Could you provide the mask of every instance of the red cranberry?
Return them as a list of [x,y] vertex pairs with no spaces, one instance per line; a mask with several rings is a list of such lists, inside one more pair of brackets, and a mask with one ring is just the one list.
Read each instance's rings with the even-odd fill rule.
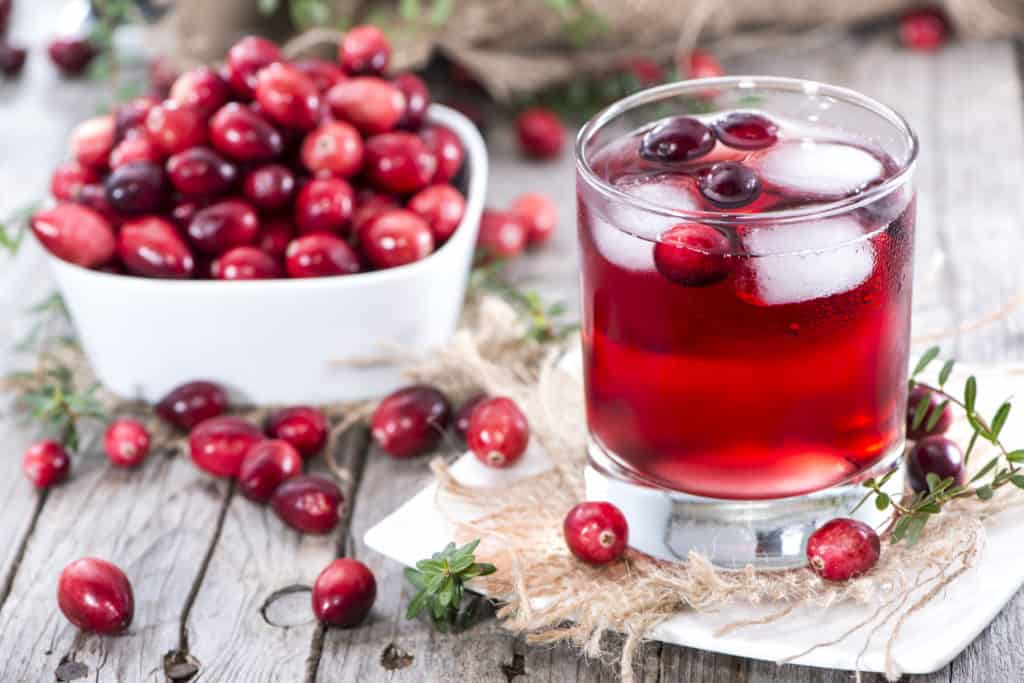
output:
[[311,475],[301,475],[287,480],[277,487],[271,498],[271,505],[277,515],[288,525],[297,530],[305,533],[322,534],[328,533],[336,526],[342,511],[341,507],[344,500],[342,493],[335,483],[323,477]]
[[0,37],[6,34],[8,28],[10,17],[13,7],[13,0],[0,0]]
[[437,447],[452,416],[451,407],[446,397],[436,388],[425,385],[412,385],[391,393],[380,402],[371,419],[372,436],[377,445],[388,454],[397,458],[408,458],[428,452]]
[[426,221],[433,236],[435,243],[439,245],[448,240],[458,227],[462,220],[466,207],[465,199],[459,191],[450,185],[442,184],[429,186],[420,191],[410,199],[407,205],[408,209],[422,218]]
[[312,234],[296,238],[288,246],[286,253],[286,270],[292,278],[312,277],[320,277],[352,274],[359,271],[359,261],[354,251],[344,240],[329,234]]
[[276,259],[260,248],[253,246],[238,246],[228,250],[211,264],[211,274],[215,279],[236,280],[276,279],[283,276],[281,265]]
[[467,444],[478,460],[491,467],[507,467],[518,461],[525,451],[529,441],[529,426],[526,418],[512,399],[504,397],[496,397],[483,400],[472,412],[467,433]]
[[144,426],[136,420],[128,419],[119,419],[111,423],[105,431],[104,440],[104,449],[111,463],[120,467],[134,467],[141,463],[149,453],[150,445],[150,435]]
[[390,62],[391,54],[391,46],[385,34],[377,27],[370,25],[359,25],[346,32],[339,45],[338,60],[342,68],[346,73],[356,75],[379,75],[386,71]]
[[[916,441],[931,436],[940,435],[946,432],[953,422],[953,412],[951,407],[947,404],[931,430],[927,429],[928,422],[942,403],[942,398],[923,385],[916,385],[909,391],[907,413],[907,438]],[[914,417],[922,400],[927,400],[929,406],[920,425],[915,429],[913,425]]]
[[516,198],[511,207],[510,211],[521,219],[527,228],[527,241],[530,246],[539,245],[549,240],[557,227],[558,219],[558,210],[554,203],[545,195],[538,193],[525,193]]
[[264,118],[247,107],[233,101],[225,105],[210,119],[209,126],[210,138],[214,146],[221,152],[239,161],[268,161],[281,154],[285,145],[280,133]]
[[393,195],[371,192],[361,192],[351,221],[353,234],[357,236],[361,234],[363,229],[374,219],[385,211],[396,208],[400,208],[400,204]]
[[131,134],[139,132],[145,134],[145,122],[150,110],[159,104],[158,100],[150,96],[139,96],[117,107],[115,111],[115,140],[121,141]]
[[47,488],[63,481],[67,478],[70,468],[70,458],[61,444],[52,440],[44,440],[28,448],[23,455],[22,467],[27,478],[38,488]]
[[900,39],[904,46],[910,49],[923,52],[932,52],[941,47],[947,40],[949,29],[947,21],[941,11],[935,8],[923,8],[906,13],[901,19],[899,29]]
[[179,77],[181,73],[176,63],[170,58],[159,56],[151,61],[148,67],[148,73],[151,91],[163,98],[167,98],[174,83]]
[[237,167],[207,147],[193,147],[171,157],[167,163],[167,172],[174,187],[183,195],[190,197],[208,198],[218,196],[228,191],[234,183],[238,174]]
[[170,217],[176,225],[181,227],[184,230],[198,212],[208,204],[204,201],[190,200],[183,200],[176,203],[170,213]]
[[257,242],[258,247],[277,260],[283,260],[288,246],[296,232],[290,218],[284,217],[277,217],[262,222],[261,232]]
[[417,130],[421,128],[426,117],[426,113],[431,101],[430,91],[425,82],[418,76],[412,73],[403,73],[393,78],[392,82],[402,93],[405,97],[406,106],[401,119],[398,124],[399,128],[410,130]]
[[227,81],[232,88],[241,98],[252,99],[256,89],[258,72],[268,65],[282,60],[282,55],[277,45],[266,39],[254,36],[247,36],[235,44],[228,52],[226,63]]
[[80,75],[99,52],[96,48],[87,38],[71,37],[54,39],[48,44],[48,53],[51,60],[64,76],[72,77]]
[[654,261],[659,272],[666,278],[675,283],[687,286],[703,286],[715,284],[725,279],[731,270],[730,251],[730,242],[727,236],[712,227],[701,224],[680,224],[665,232],[654,248]]
[[67,565],[62,571],[58,580],[57,593],[58,606],[69,622],[82,630],[104,634],[115,634],[125,631],[130,625],[134,615],[134,598],[131,583],[121,569],[112,563],[96,558],[82,558]]
[[467,438],[470,417],[474,409],[488,397],[484,394],[479,394],[467,399],[459,408],[455,415],[454,422],[454,429],[456,434],[464,440]]
[[346,80],[334,86],[327,94],[327,101],[332,113],[336,118],[347,121],[367,136],[392,131],[402,118],[406,108],[406,100],[401,90],[390,82],[374,77],[359,77]]
[[413,134],[402,132],[394,132],[377,135],[368,139],[365,144],[366,159],[364,169],[366,177],[373,186],[382,191],[402,194],[415,192],[429,184],[437,172],[437,159],[420,138]]
[[450,129],[442,126],[429,126],[421,131],[420,136],[426,145],[428,150],[433,153],[437,161],[437,169],[431,181],[433,183],[446,183],[455,178],[462,166],[465,154],[461,141]]
[[115,234],[109,222],[100,214],[88,208],[74,204],[62,203],[53,208],[40,211],[33,215],[30,222],[33,233],[45,248],[60,259],[88,268],[97,267],[111,260],[115,251]]
[[662,68],[658,63],[651,59],[642,57],[636,57],[626,61],[623,67],[624,72],[633,77],[641,87],[648,87],[660,83],[664,80],[664,72]]
[[146,119],[146,128],[148,136],[166,155],[174,154],[204,143],[207,135],[206,119],[200,110],[173,100],[167,100],[149,110]]
[[721,64],[715,56],[707,52],[700,50],[693,50],[688,56],[686,67],[686,71],[691,79],[712,78],[723,76],[725,72]]
[[315,126],[319,117],[321,105],[320,95],[314,83],[302,71],[291,65],[279,62],[267,66],[258,73],[255,95],[263,110],[271,119],[284,126],[300,130],[308,130]]
[[326,93],[330,88],[346,79],[345,73],[334,63],[321,59],[311,58],[295,62],[294,66],[306,75],[314,84],[321,94]]
[[643,136],[640,148],[640,156],[651,161],[671,162],[690,161],[709,153],[715,145],[715,136],[713,130],[699,120],[691,117],[675,117],[655,127]]
[[231,94],[228,84],[211,68],[202,66],[182,74],[174,83],[170,91],[170,99],[174,100],[199,111],[204,118],[208,118],[231,99]]
[[277,410],[268,417],[264,430],[270,437],[288,442],[305,458],[316,455],[326,444],[329,430],[329,424],[323,412],[316,408],[305,406],[299,406]]
[[302,458],[293,446],[282,440],[273,439],[260,442],[249,448],[242,461],[238,473],[238,485],[243,495],[252,500],[259,502],[267,502],[280,484],[287,480],[302,474]]
[[20,74],[24,66],[27,56],[27,49],[1,42],[0,43],[0,73],[9,78],[14,78]]
[[838,518],[830,521],[814,532],[808,539],[806,552],[810,567],[818,576],[831,581],[845,581],[868,572],[878,561],[880,553],[880,539],[872,528],[857,520],[846,518]]
[[778,138],[778,126],[768,118],[760,114],[744,112],[735,112],[714,123],[714,129],[719,140],[724,144],[735,149],[752,150],[767,148],[774,144]]
[[965,480],[965,474],[963,452],[957,443],[942,436],[930,436],[917,441],[907,455],[907,483],[915,492],[929,492],[927,477],[929,473],[937,475],[940,480],[952,477],[956,484],[962,485]]
[[520,216],[507,212],[485,209],[482,216],[477,239],[477,247],[481,254],[484,262],[515,257],[522,253],[526,246],[528,238],[528,229]]
[[560,155],[564,143],[565,135],[564,127],[559,117],[552,110],[536,107],[524,111],[516,118],[516,130],[520,149],[525,156],[540,159],[550,159]]
[[750,204],[760,195],[761,189],[760,179],[753,170],[739,162],[723,161],[715,164],[701,172],[698,177],[698,188],[703,197],[717,207],[724,208],[736,208]]
[[312,608],[317,619],[326,625],[346,628],[356,626],[364,620],[373,606],[376,596],[376,582],[372,573],[366,565],[354,559],[343,558],[335,560],[322,571],[315,581],[312,592]]
[[72,132],[70,142],[71,151],[77,161],[85,166],[93,168],[105,168],[115,140],[115,118],[111,115],[104,115],[91,118],[79,123]]
[[231,248],[254,243],[260,234],[259,218],[256,212],[249,204],[237,199],[227,199],[211,205],[199,211],[188,225],[187,231],[189,239],[203,253],[213,255],[221,254]]
[[620,558],[624,554],[628,541],[628,523],[621,511],[612,503],[600,501],[587,501],[579,504],[572,508],[566,516],[563,523],[563,533],[567,547],[579,559],[592,564],[599,565],[607,564]]
[[51,181],[51,193],[55,199],[62,201],[75,201],[81,189],[84,185],[96,183],[100,180],[99,172],[83,165],[76,161],[67,161],[58,165],[54,171]]
[[284,209],[290,205],[297,185],[296,178],[291,169],[286,166],[278,164],[271,164],[256,168],[248,173],[243,184],[243,191],[246,197],[254,206],[264,211],[272,211]]
[[189,436],[189,446],[191,456],[196,465],[208,473],[221,477],[233,477],[237,475],[243,459],[250,448],[264,438],[259,429],[238,417],[222,415],[205,420],[193,428]]
[[434,241],[430,228],[424,219],[410,211],[399,209],[392,209],[383,212],[366,225],[359,235],[360,248],[363,254],[375,268],[390,268],[408,264],[424,258],[434,251]]
[[75,203],[92,210],[99,214],[114,228],[118,228],[124,221],[124,217],[112,208],[107,199],[106,189],[102,183],[93,183],[81,186],[75,199]]
[[188,247],[180,237],[173,224],[166,220],[155,216],[150,216],[124,223],[118,235],[117,252],[121,261],[129,272],[146,277],[183,279],[191,277],[195,271],[195,261]]
[[119,142],[110,153],[109,162],[110,169],[116,169],[131,163],[140,162],[145,162],[156,164],[163,161],[163,154],[149,138],[143,135],[132,135]]
[[325,173],[346,179],[359,171],[363,162],[364,152],[362,139],[357,130],[347,123],[339,121],[329,121],[322,124],[306,136],[301,146],[301,158],[305,167],[315,174]]
[[106,200],[117,213],[126,216],[134,216],[157,213],[164,207],[167,197],[167,185],[164,172],[160,166],[147,162],[133,162],[113,170],[105,181]]
[[156,412],[162,419],[183,430],[189,430],[205,420],[222,415],[227,409],[229,404],[227,395],[223,388],[212,382],[199,380],[185,383],[172,389],[156,404]]
[[336,178],[316,178],[305,185],[300,192],[295,203],[295,223],[300,233],[346,233],[353,212],[354,202],[354,194],[351,187],[346,181]]

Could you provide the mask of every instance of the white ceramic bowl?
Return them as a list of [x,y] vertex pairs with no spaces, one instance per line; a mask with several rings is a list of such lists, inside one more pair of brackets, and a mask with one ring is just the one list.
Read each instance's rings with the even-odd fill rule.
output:
[[176,281],[120,276],[85,269],[50,256],[49,260],[88,359],[102,385],[122,397],[156,401],[176,385],[196,378],[221,382],[237,398],[257,404],[323,403],[362,399],[386,394],[402,384],[402,368],[395,364],[367,364],[359,362],[402,348],[419,355],[451,337],[461,312],[485,196],[488,163],[485,146],[475,126],[455,110],[433,104],[428,113],[430,121],[447,126],[459,137],[466,151],[466,212],[461,224],[448,242],[423,261],[392,269],[338,277],[256,281]]

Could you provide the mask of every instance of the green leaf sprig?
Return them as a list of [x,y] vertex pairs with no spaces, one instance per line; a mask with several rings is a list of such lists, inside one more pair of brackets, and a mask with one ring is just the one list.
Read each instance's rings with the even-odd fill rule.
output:
[[537,291],[521,289],[509,283],[503,276],[505,263],[500,260],[474,269],[470,283],[470,293],[489,293],[499,296],[515,308],[527,325],[526,337],[542,343],[563,340],[578,330],[578,323],[570,323],[563,320],[567,312],[565,304],[561,302],[546,304]]
[[21,379],[25,387],[19,398],[19,403],[31,411],[32,416],[57,435],[62,444],[71,451],[77,451],[80,444],[81,422],[86,419],[107,419],[106,412],[95,394],[100,386],[97,382],[82,390],[77,387],[71,369],[60,364],[37,372],[11,377],[16,381]]
[[433,554],[430,559],[418,561],[416,567],[405,569],[405,577],[419,590],[408,606],[406,619],[414,619],[425,610],[430,616],[433,624],[438,630],[445,631],[459,628],[465,623],[467,614],[460,610],[466,582],[474,578],[496,573],[495,565],[475,562],[474,552],[481,541],[477,539],[461,547],[449,542],[443,551]]
[[7,250],[12,256],[16,254],[27,233],[31,217],[39,208],[41,202],[33,202],[15,210],[6,218],[0,221],[0,250]]

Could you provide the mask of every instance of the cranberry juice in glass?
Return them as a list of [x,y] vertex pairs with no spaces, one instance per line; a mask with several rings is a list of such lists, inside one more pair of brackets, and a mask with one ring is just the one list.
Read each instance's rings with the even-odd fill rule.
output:
[[896,467],[903,448],[908,365],[915,196],[909,180],[916,152],[916,139],[900,116],[860,94],[815,83],[777,78],[728,78],[662,86],[622,100],[586,125],[578,140],[578,216],[584,316],[583,345],[586,404],[591,441],[591,463],[601,482],[588,473],[588,495],[617,501],[627,513],[636,547],[661,557],[683,557],[691,548],[708,552],[722,565],[792,566],[802,561],[802,540],[818,524],[849,512],[859,495],[856,483]]

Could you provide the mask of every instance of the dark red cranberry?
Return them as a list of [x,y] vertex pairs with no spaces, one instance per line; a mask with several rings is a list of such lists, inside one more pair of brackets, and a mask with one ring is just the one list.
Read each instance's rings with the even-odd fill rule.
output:
[[567,547],[577,558],[591,564],[598,565],[608,564],[620,558],[624,554],[628,541],[628,524],[626,518],[616,506],[608,502],[598,501],[587,501],[574,506],[565,517],[563,524],[563,534]]
[[142,162],[157,164],[163,161],[164,156],[161,150],[145,135],[130,135],[117,144],[110,154],[109,163],[110,169],[116,169],[131,163]]
[[179,226],[184,230],[198,212],[208,204],[204,201],[190,200],[181,200],[176,203],[170,212],[170,216],[174,223]]
[[362,138],[356,129],[344,121],[327,121],[307,135],[302,144],[301,151],[301,158],[305,167],[314,174],[327,174],[346,179],[358,172],[363,163],[364,151]]
[[341,558],[335,560],[322,571],[315,581],[312,592],[312,608],[317,619],[326,625],[347,628],[356,626],[364,620],[371,610],[376,598],[376,580],[367,566],[355,559]]
[[647,160],[665,162],[691,161],[709,153],[715,145],[715,135],[712,129],[699,120],[691,117],[676,117],[658,125],[644,135],[641,142],[640,155]]
[[243,459],[250,448],[264,438],[259,429],[238,417],[222,415],[205,420],[193,428],[189,436],[189,445],[191,457],[196,465],[208,473],[221,477],[233,477],[237,475]]
[[303,533],[322,534],[329,533],[337,524],[342,512],[343,494],[335,483],[323,477],[312,475],[301,475],[287,480],[277,487],[271,498],[271,506],[280,519],[293,528]]
[[768,118],[760,114],[744,112],[736,112],[713,124],[718,138],[723,144],[736,149],[747,150],[762,149],[774,145],[778,138],[778,126]]
[[248,449],[242,460],[238,473],[238,486],[244,496],[258,502],[268,502],[274,492],[284,481],[300,475],[302,471],[302,458],[293,446],[282,440],[272,439],[257,443]]
[[167,98],[174,83],[181,74],[180,70],[174,60],[163,56],[158,56],[149,63],[148,68],[148,73],[151,91],[163,98]]
[[300,192],[295,203],[295,223],[300,233],[347,233],[354,206],[354,194],[350,185],[344,180],[337,178],[316,178],[305,185]]
[[522,218],[509,212],[485,209],[482,216],[477,239],[477,247],[484,262],[503,259],[512,258],[522,253],[526,246],[528,238],[528,230]]
[[441,184],[429,186],[420,191],[409,200],[407,204],[408,209],[422,218],[426,221],[433,236],[434,242],[439,245],[448,240],[458,227],[462,220],[466,204],[463,195],[451,185]]
[[166,220],[155,216],[148,216],[125,223],[118,234],[117,251],[119,258],[130,273],[147,277],[184,279],[191,277],[195,271],[195,261],[191,252],[179,235],[173,224]]
[[13,0],[0,0],[0,37],[4,36],[7,31],[13,7]]
[[429,89],[425,82],[418,76],[412,73],[403,73],[393,78],[392,82],[402,93],[405,97],[405,109],[397,127],[408,130],[420,130],[425,120],[427,110],[432,102]]
[[295,235],[296,230],[289,217],[276,217],[261,222],[262,226],[260,235],[257,241],[257,246],[268,254],[279,261],[284,259],[288,245]]
[[306,406],[296,406],[275,411],[267,419],[265,430],[270,437],[288,442],[305,458],[314,456],[323,448],[327,440],[329,429],[327,418],[321,410]]
[[30,224],[34,235],[47,250],[60,259],[88,268],[92,268],[105,264],[113,257],[116,247],[114,231],[108,221],[100,214],[86,207],[63,202],[55,207],[37,212],[31,217]]
[[295,175],[291,169],[281,164],[271,164],[255,168],[246,175],[243,185],[243,191],[247,199],[260,210],[267,211],[274,211],[287,208],[291,204],[295,191],[297,183]]
[[536,107],[525,110],[516,118],[516,129],[520,150],[525,156],[538,159],[549,159],[559,156],[564,145],[565,135],[564,127],[559,117],[552,111],[544,108]]
[[109,156],[115,141],[115,118],[111,115],[104,115],[88,119],[78,124],[72,132],[70,140],[71,152],[78,162],[87,167],[101,169],[107,166]]
[[337,118],[349,122],[367,136],[392,131],[401,120],[406,108],[405,96],[397,86],[383,79],[368,76],[348,79],[334,86],[327,94],[327,102],[333,115]]
[[156,412],[161,418],[182,430],[189,430],[205,420],[222,415],[228,408],[229,404],[227,395],[223,388],[212,382],[199,380],[187,382],[172,389],[156,404]]
[[458,173],[464,162],[465,152],[461,142],[454,132],[443,126],[438,125],[425,127],[419,134],[426,145],[428,150],[433,153],[437,161],[437,169],[431,181],[434,184],[451,182]]
[[339,45],[338,61],[345,72],[354,75],[378,75],[384,73],[388,68],[391,57],[391,46],[385,34],[375,26],[369,25],[358,25],[346,32]]
[[687,286],[705,286],[717,283],[725,279],[731,271],[730,248],[729,238],[714,228],[701,224],[680,224],[665,232],[654,248],[654,261],[659,272],[666,278],[675,283]]
[[216,71],[208,67],[202,66],[182,74],[174,83],[170,91],[170,98],[199,111],[204,118],[208,118],[231,99],[231,92],[227,83],[220,77]]
[[872,528],[857,520],[846,518],[838,518],[830,521],[814,532],[808,539],[806,552],[810,567],[818,576],[831,581],[845,581],[864,574],[874,567],[880,556],[880,539]]
[[312,80],[318,91],[322,94],[326,93],[329,89],[347,78],[345,74],[336,63],[321,59],[311,58],[295,62],[294,66]]
[[359,260],[352,248],[344,240],[329,234],[311,234],[296,238],[288,246],[286,253],[286,270],[292,278],[311,277],[321,277],[353,274],[360,270]]
[[65,480],[70,470],[70,458],[61,444],[52,440],[44,440],[29,447],[24,453],[22,465],[25,475],[36,487],[41,489],[50,487]]
[[539,193],[524,193],[516,198],[509,210],[521,219],[527,228],[527,241],[529,246],[536,246],[546,242],[551,238],[558,224],[558,210],[553,201],[543,194]]
[[124,222],[124,217],[112,208],[107,199],[106,189],[102,183],[85,184],[80,188],[74,202],[82,206],[91,209],[102,216],[113,228],[117,228]]
[[199,211],[188,225],[187,232],[190,240],[198,250],[209,255],[218,255],[234,247],[255,243],[260,233],[259,219],[256,211],[248,204],[238,199],[227,199],[211,205]]
[[51,60],[64,76],[73,77],[80,75],[92,61],[98,53],[97,49],[88,39],[79,37],[66,37],[52,40],[48,46],[48,53]]
[[62,571],[58,580],[57,593],[58,606],[68,621],[84,631],[106,634],[116,634],[125,631],[131,624],[134,614],[134,598],[131,583],[121,569],[112,563],[96,558],[82,558],[67,565]]
[[400,204],[393,195],[373,192],[374,191],[362,191],[357,202],[357,207],[354,212],[351,223],[352,227],[352,233],[358,237],[362,231],[372,220],[385,211],[396,208],[400,208]]
[[27,49],[22,47],[12,45],[4,42],[0,42],[0,73],[9,78],[14,78],[20,74],[24,66],[27,56]]
[[56,167],[51,179],[51,193],[55,199],[62,201],[75,201],[82,187],[88,184],[93,184],[99,181],[101,177],[98,171],[83,165],[76,161],[67,161],[60,164]]
[[429,226],[424,219],[411,211],[400,209],[392,209],[383,212],[367,224],[359,234],[360,251],[375,268],[389,268],[409,264],[424,258],[434,251],[434,240]]
[[930,52],[937,50],[945,44],[949,33],[949,25],[941,10],[934,8],[924,8],[908,12],[900,19],[899,33],[902,44],[906,47],[915,51]]
[[753,170],[739,162],[731,161],[719,162],[704,170],[699,174],[697,184],[702,196],[714,205],[723,208],[737,208],[750,204],[760,195],[761,189],[760,179]]
[[254,36],[247,36],[239,41],[229,50],[225,64],[228,83],[239,96],[248,99],[253,98],[257,85],[257,75],[260,70],[271,64],[282,60],[282,55],[277,45],[266,39]]
[[150,445],[150,436],[147,430],[140,422],[130,419],[119,419],[112,422],[107,428],[104,435],[104,449],[110,462],[118,467],[134,467],[141,463],[149,453]]
[[437,170],[437,159],[420,138],[410,133],[400,132],[393,132],[374,136],[366,140],[364,172],[367,179],[376,188],[383,191],[404,194],[411,193],[423,188],[434,178]]
[[319,118],[321,107],[321,98],[315,84],[302,71],[291,65],[278,62],[268,66],[258,72],[255,97],[268,117],[283,126],[299,130],[309,130],[315,126]]
[[149,162],[133,162],[113,170],[105,181],[105,190],[107,202],[118,213],[124,216],[136,216],[160,212],[167,200],[168,190],[165,174],[160,166]]
[[371,428],[374,441],[384,451],[395,458],[409,458],[434,450],[440,442],[452,416],[451,407],[446,397],[436,388],[425,385],[412,385],[391,393],[380,402],[371,419]]
[[464,402],[459,408],[455,415],[454,422],[454,430],[457,435],[464,440],[467,438],[469,422],[472,412],[477,406],[488,397],[484,394],[480,394],[471,397]]
[[209,125],[210,140],[219,151],[239,161],[268,161],[280,155],[284,148],[284,142],[280,133],[264,118],[249,108],[236,102],[225,104],[210,120]]
[[483,400],[472,412],[467,433],[467,444],[479,461],[491,467],[507,467],[518,461],[527,448],[530,432],[527,420],[515,402],[508,397],[494,397]]
[[702,50],[694,50],[686,56],[685,65],[686,71],[691,79],[714,78],[723,76],[725,72],[720,62],[714,55]]
[[145,134],[145,121],[151,109],[160,103],[155,97],[143,95],[132,99],[116,108],[115,113],[115,139],[121,141],[131,134],[136,133]]
[[146,131],[151,140],[166,154],[171,155],[204,143],[207,136],[206,119],[200,110],[174,100],[166,100],[148,111],[146,119]]
[[211,263],[211,274],[215,279],[230,280],[243,280],[274,279],[283,277],[282,267],[276,259],[260,248],[253,246],[237,246],[227,251]]
[[[947,404],[938,418],[934,418],[934,414],[943,402],[942,397],[932,391],[928,387],[921,385],[915,385],[909,393],[907,411],[907,438],[916,441],[931,436],[940,435],[946,432],[953,423],[953,412],[951,406]],[[922,400],[927,401],[929,405],[923,419],[915,430],[913,423],[914,418]],[[931,419],[937,419],[931,430],[926,427]]]
[[209,148],[205,147],[193,147],[170,157],[167,163],[167,172],[173,185],[184,196],[194,198],[212,198],[223,194],[229,190],[235,182],[238,174],[236,166]]
[[965,474],[963,452],[957,443],[942,436],[929,436],[917,441],[907,456],[907,483],[914,491],[927,493],[929,489],[926,475],[935,474],[941,480],[952,477],[955,484],[963,485],[965,478]]

